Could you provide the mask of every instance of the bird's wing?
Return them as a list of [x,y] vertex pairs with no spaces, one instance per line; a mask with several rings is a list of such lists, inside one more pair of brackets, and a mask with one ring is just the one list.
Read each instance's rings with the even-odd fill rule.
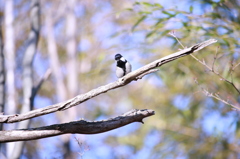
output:
[[132,71],[132,67],[130,63],[128,61],[126,64],[126,74],[130,73]]

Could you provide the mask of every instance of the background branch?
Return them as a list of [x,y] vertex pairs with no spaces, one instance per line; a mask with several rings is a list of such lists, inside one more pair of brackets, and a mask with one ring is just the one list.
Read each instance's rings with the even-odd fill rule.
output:
[[51,69],[48,69],[43,76],[39,82],[33,89],[31,98],[35,98],[35,97],[37,93],[40,89],[43,83],[48,79],[52,72]]
[[107,120],[90,122],[83,120],[76,121],[67,123],[61,124],[52,125],[43,127],[27,129],[16,130],[4,131],[0,131],[0,142],[5,142],[22,141],[39,139],[49,137],[65,134],[94,134],[101,133],[115,129],[126,125],[135,122],[139,122],[143,123],[143,118],[148,117],[154,115],[155,111],[146,109],[142,110],[134,109],[122,115]]

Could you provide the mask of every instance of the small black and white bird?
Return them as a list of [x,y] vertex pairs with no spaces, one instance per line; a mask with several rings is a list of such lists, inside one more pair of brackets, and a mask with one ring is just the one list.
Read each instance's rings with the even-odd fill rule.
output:
[[120,78],[131,72],[131,64],[120,54],[116,54],[115,57],[115,59],[117,63],[116,71],[116,75],[119,79]]

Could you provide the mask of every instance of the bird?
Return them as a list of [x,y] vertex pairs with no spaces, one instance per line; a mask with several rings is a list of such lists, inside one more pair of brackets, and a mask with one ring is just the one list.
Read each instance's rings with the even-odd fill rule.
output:
[[116,68],[116,75],[119,79],[120,78],[131,72],[131,64],[120,54],[116,54],[115,57],[116,63],[117,61]]

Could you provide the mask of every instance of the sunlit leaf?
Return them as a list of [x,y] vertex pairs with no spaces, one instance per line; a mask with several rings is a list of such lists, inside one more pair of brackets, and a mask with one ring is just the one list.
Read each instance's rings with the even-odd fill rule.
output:
[[144,15],[151,14],[153,12],[145,11],[140,11],[139,13]]
[[176,14],[172,14],[166,11],[162,11],[162,13],[168,15],[169,17],[173,17],[177,15]]
[[188,22],[182,22],[183,26],[186,27],[188,26]]
[[152,7],[153,5],[153,4],[146,2],[142,2],[142,4],[148,7]]
[[218,13],[211,13],[211,15],[213,19],[220,18],[221,18],[221,15]]
[[166,36],[170,31],[171,30],[166,30],[162,32],[162,36]]
[[125,8],[126,11],[133,11],[133,9],[131,8]]
[[193,6],[191,5],[189,9],[190,13],[194,12],[193,11]]
[[138,2],[135,2],[134,5],[140,5],[142,3]]
[[162,8],[164,7],[158,3],[154,3],[154,7],[155,6],[161,9]]
[[155,34],[157,30],[154,30],[150,32],[146,35],[146,38],[148,38]]
[[142,16],[133,26],[131,30],[132,30],[132,33],[138,25],[148,17],[146,16]]
[[159,24],[162,24],[165,20],[166,22],[167,18],[162,18],[156,21],[158,22],[154,24],[156,25],[153,26],[158,27],[159,27]]

